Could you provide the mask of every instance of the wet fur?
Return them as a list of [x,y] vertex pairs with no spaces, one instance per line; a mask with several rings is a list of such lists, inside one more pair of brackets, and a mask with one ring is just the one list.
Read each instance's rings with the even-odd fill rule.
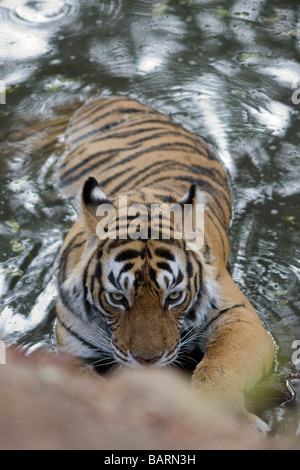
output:
[[[64,191],[74,197],[79,193],[81,198],[81,207],[79,216],[66,238],[61,251],[58,275],[59,297],[57,303],[57,339],[64,349],[97,365],[109,365],[116,363],[134,367],[150,366],[163,366],[180,360],[182,352],[189,355],[197,348],[204,356],[194,370],[192,384],[198,395],[208,398],[228,399],[243,408],[243,395],[271,368],[274,352],[273,342],[250,303],[235,284],[227,270],[230,247],[227,231],[231,215],[231,202],[226,173],[214,153],[204,142],[161,114],[137,102],[119,97],[112,97],[104,100],[94,101],[79,110],[71,121],[68,132],[69,153],[62,165],[60,177]],[[98,240],[96,230],[99,219],[96,215],[97,206],[109,202],[116,206],[119,195],[128,196],[128,205],[138,203],[190,203],[195,211],[196,204],[205,202],[205,238],[203,246],[193,250],[186,250],[186,240]],[[176,307],[166,308],[164,301],[169,284],[176,276],[185,290],[186,301]],[[115,288],[117,283],[122,284],[122,292],[129,298],[127,307],[113,307],[107,299],[107,290]],[[249,421],[261,429],[265,428],[257,418],[247,414]]]

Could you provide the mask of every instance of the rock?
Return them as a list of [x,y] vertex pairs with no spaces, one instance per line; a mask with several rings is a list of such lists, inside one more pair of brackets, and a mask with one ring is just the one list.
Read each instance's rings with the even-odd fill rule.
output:
[[112,450],[139,449],[154,450],[167,449],[171,450],[206,449],[257,449],[300,448],[300,444],[290,440],[277,440],[257,438],[244,421],[230,410],[222,406],[216,407],[200,401],[193,393],[185,376],[167,369],[129,370],[109,376],[104,380],[92,373],[80,373],[78,362],[72,357],[57,354],[23,356],[8,350],[6,364],[0,366],[0,449],[99,449]]

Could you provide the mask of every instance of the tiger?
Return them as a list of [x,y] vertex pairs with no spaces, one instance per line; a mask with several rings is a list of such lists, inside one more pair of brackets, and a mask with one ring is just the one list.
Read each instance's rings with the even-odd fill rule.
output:
[[[271,369],[274,359],[274,344],[270,334],[257,313],[231,277],[228,268],[230,250],[229,227],[232,215],[231,190],[229,186],[227,171],[214,151],[204,140],[164,114],[133,99],[121,95],[91,100],[78,109],[71,117],[66,135],[68,151],[61,164],[59,172],[60,188],[78,204],[78,216],[65,238],[59,255],[57,275],[58,287],[56,336],[59,347],[95,368],[146,368],[191,365],[191,387],[201,399],[227,400],[239,407],[254,428],[264,433],[268,427],[259,417],[246,411],[244,396]],[[166,228],[165,212],[156,219],[156,236],[151,236],[150,218],[145,222],[146,230],[129,234],[130,226],[136,219],[128,213],[126,218],[118,209],[121,197],[126,199],[128,207],[143,207],[149,216],[152,205],[187,208],[193,221],[202,207],[203,228],[202,237],[188,239],[183,231],[181,238],[176,236],[174,217],[170,211],[168,238],[164,236]],[[106,228],[99,237],[99,224],[105,221]],[[108,213],[107,207],[117,209]]]

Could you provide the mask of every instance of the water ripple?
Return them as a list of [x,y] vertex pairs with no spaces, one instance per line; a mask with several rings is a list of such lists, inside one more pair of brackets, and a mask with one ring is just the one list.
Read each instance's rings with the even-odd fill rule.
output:
[[97,24],[100,24],[106,27],[114,25],[123,17],[122,6],[122,0],[110,0],[108,1],[98,1],[94,2],[97,7],[98,11],[99,19],[97,20]]
[[52,1],[46,0],[33,1],[35,0],[20,1],[3,1],[2,6],[8,9],[8,15],[11,20],[34,25],[39,25],[59,20],[60,19],[69,15],[72,9],[72,3],[65,0],[56,0]]

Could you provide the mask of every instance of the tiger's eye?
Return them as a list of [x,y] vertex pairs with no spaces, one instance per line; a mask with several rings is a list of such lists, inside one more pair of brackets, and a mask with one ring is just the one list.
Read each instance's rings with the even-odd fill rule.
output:
[[125,300],[125,297],[121,294],[116,292],[112,292],[111,294],[110,292],[110,297],[114,300],[118,302]]
[[171,303],[176,301],[181,297],[183,293],[179,291],[177,291],[172,293],[166,298],[168,299],[166,299],[168,303]]
[[169,295],[169,299],[174,300],[178,299],[181,294],[180,292],[174,292]]

